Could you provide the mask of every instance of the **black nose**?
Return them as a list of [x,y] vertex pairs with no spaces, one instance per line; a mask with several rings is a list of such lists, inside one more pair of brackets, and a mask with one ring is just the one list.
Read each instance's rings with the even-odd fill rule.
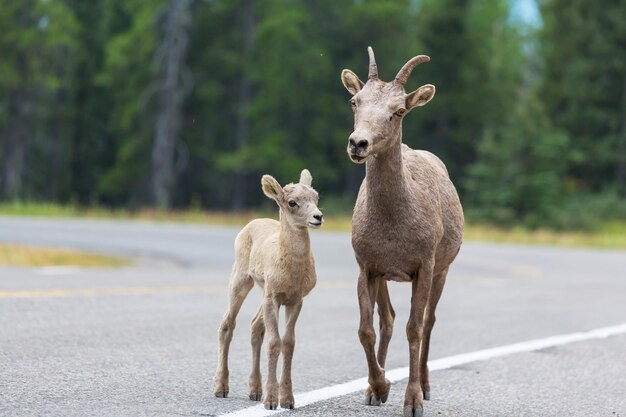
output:
[[355,139],[351,138],[349,138],[349,146],[353,149],[357,150],[361,149],[364,150],[366,149],[368,145],[368,141],[367,140],[363,140],[355,141]]
[[323,215],[321,214],[317,214],[313,216],[315,219],[321,222],[323,217]]

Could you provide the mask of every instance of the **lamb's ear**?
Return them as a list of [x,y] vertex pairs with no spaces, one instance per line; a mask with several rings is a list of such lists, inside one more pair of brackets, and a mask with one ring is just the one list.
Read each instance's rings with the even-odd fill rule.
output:
[[282,200],[283,194],[283,189],[280,185],[275,178],[269,175],[264,175],[262,178],[262,188],[265,195],[270,198],[278,202],[278,201]]
[[299,182],[302,184],[309,186],[311,186],[312,182],[312,177],[310,173],[307,169],[303,169],[301,173]]
[[415,107],[422,106],[426,104],[434,97],[435,93],[435,85],[427,84],[420,87],[416,90],[406,95],[406,107],[408,111]]
[[344,69],[341,74],[341,79],[344,86],[350,93],[354,95],[358,93],[362,88],[364,84],[358,77],[355,73],[348,69]]

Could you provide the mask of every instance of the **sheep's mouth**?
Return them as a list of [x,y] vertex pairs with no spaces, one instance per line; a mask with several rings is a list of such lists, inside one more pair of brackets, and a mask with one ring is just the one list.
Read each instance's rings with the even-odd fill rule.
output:
[[313,228],[319,228],[322,224],[322,222],[321,221],[315,222],[313,222],[309,221],[309,226]]
[[366,157],[362,157],[354,154],[350,154],[349,156],[352,161],[359,164],[365,161]]

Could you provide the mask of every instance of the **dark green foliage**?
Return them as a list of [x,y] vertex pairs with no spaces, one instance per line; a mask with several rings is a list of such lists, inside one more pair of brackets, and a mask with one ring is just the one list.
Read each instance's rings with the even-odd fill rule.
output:
[[[434,101],[406,117],[403,140],[411,147],[430,150],[444,159],[470,218],[506,224],[521,223],[531,226],[593,227],[579,201],[583,201],[602,217],[620,217],[626,191],[626,16],[626,0],[582,1],[546,0],[541,2],[544,27],[535,29],[511,17],[509,0],[264,0],[191,0],[192,23],[188,26],[188,44],[176,83],[181,92],[182,108],[173,109],[181,133],[173,140],[174,182],[162,207],[225,209],[245,209],[269,203],[260,192],[260,175],[270,173],[283,182],[295,181],[302,167],[310,168],[324,204],[349,211],[364,172],[347,159],[345,149],[352,126],[352,112],[338,74],[346,67],[367,78],[367,45],[374,47],[382,79],[390,81],[407,60],[417,54],[430,54],[431,62],[418,66],[406,86],[409,91],[429,82],[438,87]],[[163,81],[167,63],[164,53],[168,15],[178,0],[92,0],[24,1],[0,0],[0,198],[133,207],[153,205],[154,145],[160,114],[166,114]]]
[[4,1],[0,5],[0,107],[0,196],[11,198],[23,197],[57,199],[64,195],[67,173],[64,169],[67,162],[68,145],[67,138],[71,131],[69,103],[69,92],[71,88],[71,77],[66,63],[75,52],[78,23],[69,9],[61,2],[19,1]]
[[569,182],[580,192],[599,191],[610,187],[619,189],[623,196],[626,192],[626,17],[626,0],[593,1],[577,0],[552,0],[543,4],[545,27],[541,35],[545,64],[545,74],[542,94],[548,109],[548,114],[553,120],[555,125],[560,127],[572,138],[571,145],[581,157],[568,168]]

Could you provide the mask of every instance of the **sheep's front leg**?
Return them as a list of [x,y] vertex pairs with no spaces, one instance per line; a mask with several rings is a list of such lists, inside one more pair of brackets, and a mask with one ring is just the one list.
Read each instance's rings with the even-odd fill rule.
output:
[[[378,306],[380,329],[380,338],[378,348],[377,359],[380,366],[384,369],[385,365],[388,347],[393,331],[393,325],[395,317],[395,312],[392,307],[386,280],[378,279],[378,289],[376,302]],[[373,393],[372,388],[368,387],[365,394],[365,403],[368,405],[380,405],[380,400],[377,400]]]
[[384,376],[384,371],[378,362],[376,355],[375,348],[376,336],[373,324],[374,303],[376,299],[378,286],[376,279],[368,278],[365,272],[361,270],[358,281],[358,296],[360,313],[359,338],[364,349],[368,365],[368,381],[370,386],[366,392],[365,401],[367,405],[380,405],[381,402],[386,402],[390,387],[390,383]]
[[295,325],[302,307],[302,300],[296,304],[287,306],[285,315],[286,321],[286,328],[282,340],[282,350],[283,360],[282,373],[280,383],[280,406],[283,408],[293,409],[295,404],[293,395],[291,375],[291,367],[295,344]]
[[424,329],[424,315],[432,287],[433,267],[431,263],[424,263],[419,271],[418,277],[413,279],[412,284],[412,293],[410,317],[406,329],[410,355],[409,360],[409,379],[405,395],[404,408],[404,417],[423,417],[423,394],[421,386],[420,369],[420,350]]
[[277,361],[282,347],[282,343],[280,337],[278,329],[278,318],[279,304],[267,295],[263,302],[263,315],[265,323],[266,333],[268,337],[268,371],[264,401],[265,409],[276,410],[278,406],[278,383],[276,375]]

